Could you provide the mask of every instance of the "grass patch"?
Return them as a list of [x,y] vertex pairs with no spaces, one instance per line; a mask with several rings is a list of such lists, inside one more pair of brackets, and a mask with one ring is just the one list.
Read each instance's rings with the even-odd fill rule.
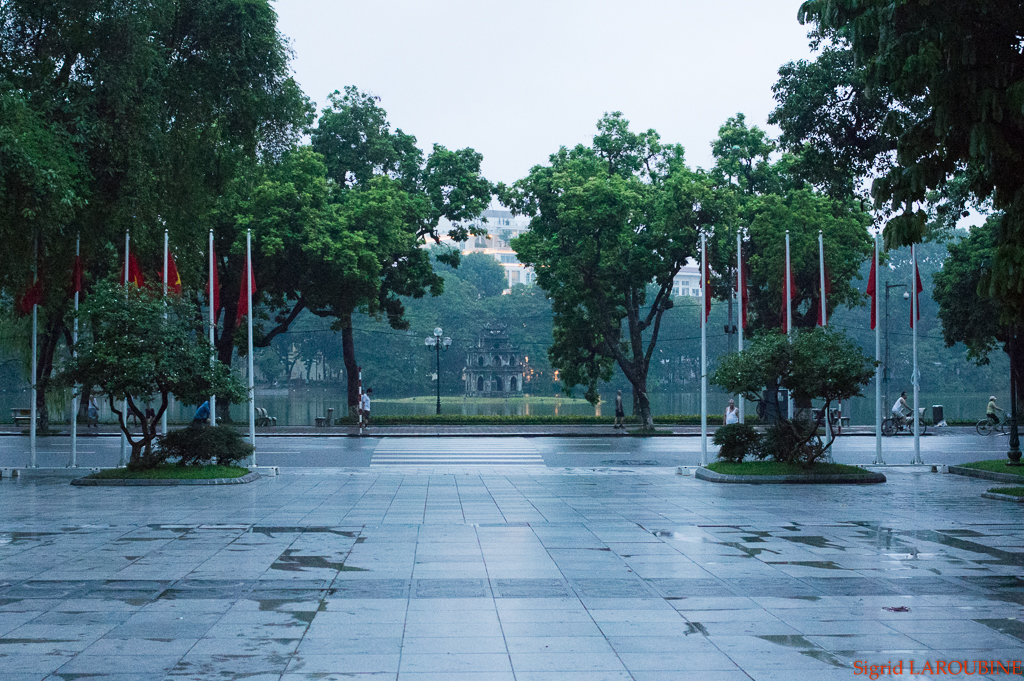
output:
[[992,472],[1005,473],[1017,475],[1024,478],[1024,466],[1007,466],[1008,459],[1004,459],[988,460],[959,464],[961,467]]
[[131,471],[125,468],[106,469],[87,476],[88,479],[173,479],[177,480],[200,479],[237,478],[249,473],[248,469],[236,466],[207,465],[203,466],[180,466],[172,464],[167,464],[156,468],[142,471]]
[[996,493],[1011,496],[1020,497],[1024,497],[1024,487],[1004,487],[1002,488],[994,488],[987,490],[991,493]]
[[858,467],[841,464],[817,463],[809,468],[804,468],[798,464],[769,461],[753,461],[737,463],[721,461],[716,461],[706,467],[713,472],[725,475],[832,475],[840,474],[853,475],[867,475],[871,472]]

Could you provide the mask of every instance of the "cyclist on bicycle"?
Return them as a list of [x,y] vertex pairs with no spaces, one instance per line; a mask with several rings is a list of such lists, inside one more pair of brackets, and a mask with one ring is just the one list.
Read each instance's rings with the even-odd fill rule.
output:
[[907,394],[905,390],[893,406],[892,409],[893,418],[900,427],[905,425],[907,416],[912,411],[906,400]]
[[997,425],[999,423],[999,419],[996,414],[996,411],[1004,412],[1001,408],[996,405],[996,396],[990,396],[986,411],[986,415],[993,425]]

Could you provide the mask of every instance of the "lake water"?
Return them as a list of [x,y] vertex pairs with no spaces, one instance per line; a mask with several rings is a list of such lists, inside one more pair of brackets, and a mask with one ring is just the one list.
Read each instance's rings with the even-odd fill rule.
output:
[[[614,395],[609,393],[597,407],[580,400],[547,397],[542,400],[527,397],[507,400],[442,397],[442,414],[491,415],[612,415]],[[263,407],[283,425],[313,425],[316,417],[326,415],[329,408],[333,408],[335,418],[344,414],[345,395],[343,391],[329,391],[315,388],[292,390],[257,390],[257,406]],[[926,408],[926,418],[931,418],[931,405],[943,404],[946,419],[983,419],[989,393],[941,395],[921,393],[919,405]],[[657,393],[650,395],[654,414],[700,414],[700,393]],[[374,400],[373,413],[379,415],[433,415],[436,409],[436,398],[431,395],[409,400],[394,401],[383,398]],[[870,425],[874,423],[874,395],[872,390],[870,397],[858,398],[844,404],[842,409],[853,425]],[[12,423],[10,408],[27,407],[30,403],[28,391],[0,391],[0,422]],[[176,403],[169,410],[168,417],[171,422],[186,422],[191,420],[196,406]],[[708,404],[709,413],[722,414],[729,396],[719,391],[709,391]],[[232,420],[243,422],[247,420],[247,405],[231,405]],[[58,415],[59,405],[51,404],[52,420],[67,422],[67,412]],[[1009,398],[1007,391],[995,391],[1000,405],[1008,410]],[[100,404],[101,420],[113,422],[113,418],[107,405]],[[628,413],[631,409],[631,396],[624,394]],[[747,403],[747,414],[754,414],[754,404]],[[899,394],[893,394],[890,399],[894,402]]]

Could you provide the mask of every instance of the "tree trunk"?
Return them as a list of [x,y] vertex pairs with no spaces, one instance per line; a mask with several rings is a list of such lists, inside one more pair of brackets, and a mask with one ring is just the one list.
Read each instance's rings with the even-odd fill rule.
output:
[[646,390],[647,378],[645,374],[639,377],[633,385],[634,397],[635,413],[639,418],[641,426],[643,430],[653,430],[654,426],[649,399]]
[[53,362],[56,349],[64,333],[64,323],[61,315],[55,312],[45,321],[39,352],[35,381],[37,388],[35,395],[39,425],[39,429],[44,432],[49,429],[49,417],[46,396],[53,370]]
[[349,415],[353,417],[358,416],[359,388],[359,372],[355,356],[352,322],[352,313],[350,311],[338,316],[342,323],[342,334],[343,358],[347,380],[347,400]]

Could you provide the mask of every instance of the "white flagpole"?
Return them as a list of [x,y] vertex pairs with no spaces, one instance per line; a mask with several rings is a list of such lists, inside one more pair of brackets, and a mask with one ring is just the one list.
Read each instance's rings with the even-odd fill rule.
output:
[[[163,270],[163,295],[165,299],[165,306],[164,319],[166,320],[168,316],[166,310],[166,299],[168,292],[168,284],[169,268],[168,264],[169,252],[169,232],[165,228],[164,243]],[[165,410],[161,417],[161,435],[167,435],[167,410]]]
[[[125,242],[125,255],[124,286],[127,288],[129,280],[129,259],[130,237],[129,230],[126,229]],[[123,467],[127,465],[127,437],[122,429],[120,443],[120,457],[118,466]],[[128,425],[128,415],[127,398],[122,401],[122,417],[126,429]]]
[[885,465],[882,449],[882,435],[881,431],[882,417],[882,385],[880,303],[880,298],[878,291],[880,276],[880,266],[878,235],[876,235],[874,242],[874,258],[875,280],[874,307],[876,359],[876,379],[875,394],[876,402],[875,425],[876,455],[874,465]]
[[[216,296],[214,288],[214,272],[215,265],[213,247],[214,243],[213,230],[209,229],[209,247],[208,251],[209,271],[209,296],[210,318],[209,339],[211,346],[210,366],[214,368],[216,359],[215,338],[215,334],[216,312],[214,302]],[[211,395],[209,401],[210,409],[209,422],[211,426],[216,426],[216,395]]]
[[911,255],[913,263],[912,270],[912,279],[910,287],[912,292],[911,311],[911,317],[913,329],[913,378],[912,382],[913,392],[913,411],[914,459],[912,463],[917,464],[923,464],[920,451],[919,402],[919,377],[917,344],[918,310],[919,305],[917,288],[918,266],[916,260],[916,250],[914,245],[911,245]]
[[251,259],[251,230],[247,230],[246,287],[248,292],[247,299],[248,321],[247,325],[248,335],[248,367],[249,425],[250,445],[253,446],[252,466],[256,467],[255,414],[254,362],[253,333],[252,284],[253,277]]
[[701,234],[701,287],[702,293],[700,314],[701,338],[701,457],[700,464],[702,468],[708,465],[707,426],[707,367],[706,344],[707,337],[706,326],[706,321],[707,298],[710,294],[707,284],[707,270],[706,235]]
[[[744,348],[744,332],[743,323],[745,310],[744,309],[743,295],[744,287],[742,259],[742,234],[737,232],[737,296],[739,304],[739,313],[737,321],[738,337],[738,351],[742,352]],[[745,399],[740,395],[738,409],[739,423],[745,423]]]
[[[785,284],[784,289],[786,309],[786,320],[787,336],[791,338],[793,334],[792,321],[792,297],[791,286],[792,282],[789,229],[785,232]],[[794,407],[792,394],[787,394],[788,418],[791,422],[794,415]]]
[[820,280],[820,307],[821,311],[822,327],[827,327],[827,303],[825,293],[826,288],[823,246],[823,232],[819,229],[819,258]]
[[[71,458],[70,467],[78,467],[77,460],[77,421],[79,402],[80,396],[74,395],[72,399],[71,432]],[[74,299],[74,314],[72,334],[73,345],[72,352],[73,357],[77,357],[78,328],[79,326],[78,314],[79,306],[79,293],[76,281],[72,281],[75,286]],[[76,239],[76,256],[75,267],[73,277],[77,276],[80,254],[80,232]]]
[[[38,367],[37,360],[37,341],[38,307],[34,299],[32,309],[31,368],[31,393],[30,416],[30,467],[35,468],[37,464],[36,437],[37,433],[37,399],[38,395],[37,374]],[[35,288],[38,283],[38,234],[34,241],[33,288],[32,292],[33,298],[38,297]]]

